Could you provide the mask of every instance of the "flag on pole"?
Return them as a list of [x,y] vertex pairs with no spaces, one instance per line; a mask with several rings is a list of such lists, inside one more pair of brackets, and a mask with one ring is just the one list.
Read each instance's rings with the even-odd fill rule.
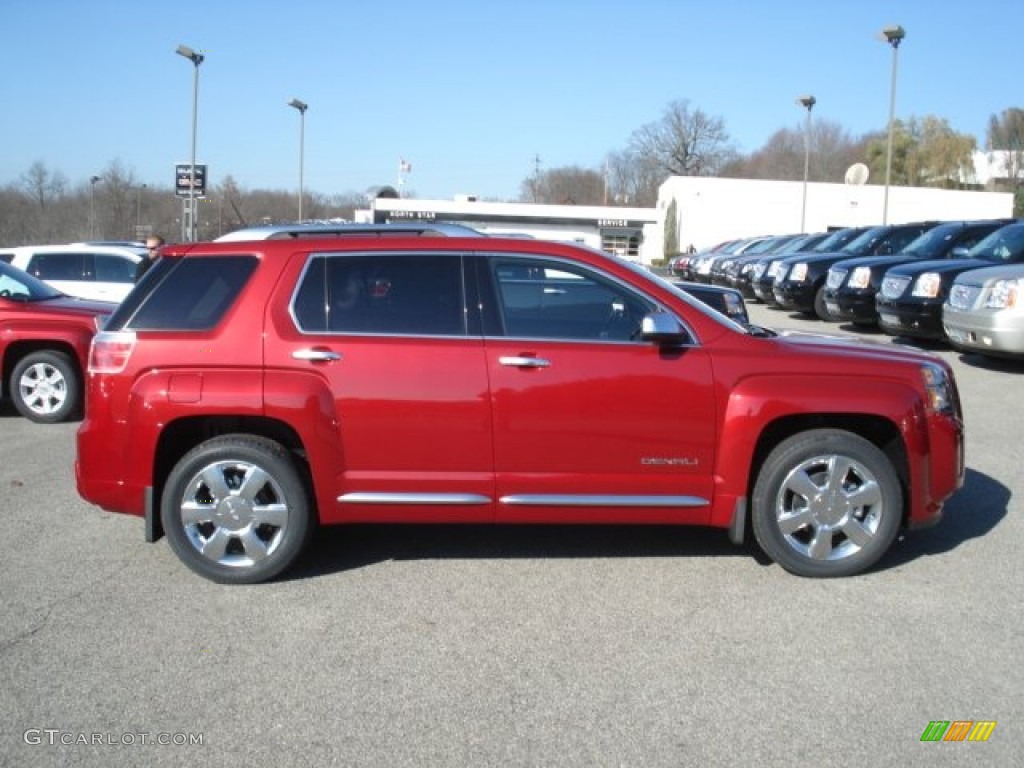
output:
[[412,164],[400,158],[399,172],[405,174],[412,172]]

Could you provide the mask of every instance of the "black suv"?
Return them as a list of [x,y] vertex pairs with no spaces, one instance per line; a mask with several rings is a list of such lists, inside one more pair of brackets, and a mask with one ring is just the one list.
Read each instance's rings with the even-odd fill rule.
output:
[[880,328],[888,334],[923,339],[942,340],[946,338],[942,320],[942,306],[956,277],[969,270],[1007,264],[1024,263],[1024,221],[1000,228],[983,239],[968,252],[965,258],[944,260],[917,261],[889,269],[883,277],[881,289],[876,298]]
[[776,279],[773,286],[773,293],[778,304],[785,309],[793,310],[825,320],[831,320],[825,304],[825,283],[829,268],[840,261],[855,257],[898,253],[924,232],[935,226],[937,222],[920,222],[908,224],[879,226],[868,229],[837,252],[794,256],[783,262],[785,269]]
[[825,302],[827,311],[832,319],[846,321],[863,326],[875,326],[878,321],[875,299],[887,270],[898,265],[920,261],[955,258],[965,256],[968,250],[993,231],[1014,221],[1002,219],[997,220],[950,222],[938,225],[921,235],[898,254],[849,259],[838,262],[828,271],[825,287]]

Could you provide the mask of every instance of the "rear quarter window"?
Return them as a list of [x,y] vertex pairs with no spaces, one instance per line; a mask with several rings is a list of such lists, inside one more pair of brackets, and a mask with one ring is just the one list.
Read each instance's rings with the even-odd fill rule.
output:
[[107,330],[143,330],[194,331],[208,330],[216,326],[240,294],[256,268],[258,261],[257,257],[243,255],[161,259],[147,274],[115,312],[106,326]]

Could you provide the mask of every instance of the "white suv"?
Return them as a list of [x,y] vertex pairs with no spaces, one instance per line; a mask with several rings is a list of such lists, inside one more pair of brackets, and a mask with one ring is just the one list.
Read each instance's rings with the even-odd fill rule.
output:
[[3,256],[4,260],[45,282],[67,295],[87,299],[120,303],[134,286],[137,264],[143,257],[142,253],[136,248],[82,244],[65,245],[27,246],[6,249]]

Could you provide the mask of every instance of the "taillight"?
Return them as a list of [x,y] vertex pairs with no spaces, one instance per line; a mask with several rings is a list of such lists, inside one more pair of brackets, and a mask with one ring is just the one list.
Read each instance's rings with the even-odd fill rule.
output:
[[111,374],[119,373],[124,369],[133,350],[137,335],[133,332],[99,332],[94,337],[91,344],[88,369],[90,373]]

